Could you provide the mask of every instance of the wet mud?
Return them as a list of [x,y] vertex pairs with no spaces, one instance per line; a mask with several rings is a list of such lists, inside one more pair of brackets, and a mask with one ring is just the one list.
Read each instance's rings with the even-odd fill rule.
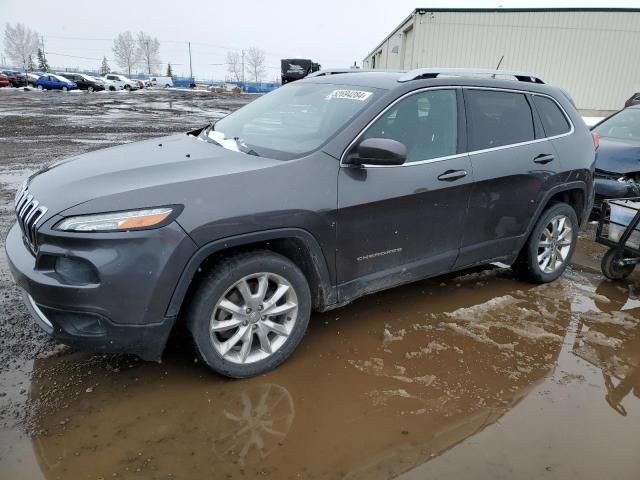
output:
[[[308,333],[290,360],[273,372],[253,379],[234,381],[215,376],[198,363],[186,339],[175,337],[161,364],[143,362],[131,356],[89,354],[59,346],[39,333],[29,318],[8,273],[4,259],[0,259],[0,396],[0,478],[91,479],[107,478],[174,479],[216,478],[332,479],[445,478],[502,479],[640,479],[640,284],[636,273],[622,284],[603,280],[598,265],[603,250],[592,242],[592,225],[582,232],[574,263],[562,279],[550,285],[531,285],[516,281],[508,268],[494,268],[424,281],[370,296],[339,310],[313,315]],[[163,111],[169,91],[127,96],[123,112],[125,131],[90,120],[106,137],[130,142],[161,124],[162,134],[197,127],[207,115],[189,105],[216,111],[233,108],[227,97],[198,99],[188,95],[175,100],[175,113]],[[16,158],[12,136],[0,131],[0,149],[9,144],[6,164],[0,165],[0,226],[3,236],[12,219],[11,199],[18,172],[33,169],[47,161],[48,140],[26,143],[23,160]],[[71,142],[79,136],[75,128],[58,132],[60,143],[51,158],[96,148],[96,144]],[[39,103],[24,110],[41,113],[23,119],[27,123],[38,117],[42,129],[47,129],[46,108]],[[22,101],[4,103],[6,96],[0,96],[0,113],[19,109]],[[32,137],[15,119],[18,138]],[[139,111],[145,120],[133,121]],[[75,107],[65,106],[70,117]]]

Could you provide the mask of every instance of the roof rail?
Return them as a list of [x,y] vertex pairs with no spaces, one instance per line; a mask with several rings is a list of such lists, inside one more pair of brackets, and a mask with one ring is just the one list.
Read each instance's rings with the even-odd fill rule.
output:
[[397,82],[404,82],[421,79],[436,78],[441,75],[448,76],[471,76],[475,75],[484,76],[490,76],[494,78],[497,76],[507,76],[514,77],[517,81],[542,84],[546,83],[539,77],[531,73],[514,71],[503,70],[463,68],[418,68],[410,71],[402,75]]
[[326,76],[338,74],[351,73],[369,72],[376,71],[382,71],[380,70],[363,69],[343,68],[326,68],[328,69],[323,69],[312,73],[308,75],[304,78]]

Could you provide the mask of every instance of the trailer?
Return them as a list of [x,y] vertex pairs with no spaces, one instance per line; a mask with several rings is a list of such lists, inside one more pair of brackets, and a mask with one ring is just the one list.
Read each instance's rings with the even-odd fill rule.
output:
[[284,84],[297,80],[299,80],[314,72],[319,71],[321,67],[320,64],[316,63],[309,59],[281,59],[281,82]]

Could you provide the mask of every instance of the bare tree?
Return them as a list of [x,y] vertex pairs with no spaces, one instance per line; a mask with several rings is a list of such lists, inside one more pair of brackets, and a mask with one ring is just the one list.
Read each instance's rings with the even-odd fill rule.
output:
[[253,77],[255,82],[259,82],[265,74],[265,53],[262,49],[255,47],[250,47],[247,52],[247,62],[249,73]]
[[136,46],[134,38],[130,31],[125,31],[127,32],[120,33],[114,41],[113,51],[116,62],[120,67],[127,70],[130,77],[131,73],[131,69],[136,61]]
[[17,23],[13,26],[6,22],[4,43],[5,51],[10,60],[17,65],[21,65],[24,70],[28,70],[29,66],[33,56],[37,51],[39,42],[37,33],[31,30],[21,23]]
[[229,51],[226,56],[227,70],[230,75],[232,81],[240,82],[242,79],[242,73],[241,56],[240,52],[236,51]]
[[144,63],[148,74],[151,75],[152,71],[152,67],[157,68],[160,64],[160,59],[159,54],[160,44],[157,38],[153,38],[143,32],[139,32],[136,43],[137,43],[136,54],[139,60]]

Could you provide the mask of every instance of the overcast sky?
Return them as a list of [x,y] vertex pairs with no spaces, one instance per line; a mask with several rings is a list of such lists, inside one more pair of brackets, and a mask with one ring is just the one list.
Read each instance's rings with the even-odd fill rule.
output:
[[497,2],[482,0],[468,1],[446,0],[362,0],[267,0],[263,1],[185,0],[99,0],[88,2],[56,2],[49,0],[0,0],[0,22],[14,23],[19,21],[42,35],[50,65],[57,67],[98,68],[105,54],[113,70],[118,69],[112,54],[113,39],[119,32],[130,30],[135,33],[141,30],[161,40],[160,56],[163,62],[172,62],[174,73],[188,75],[189,65],[187,42],[191,40],[194,76],[205,79],[224,79],[226,69],[225,60],[227,50],[258,46],[267,53],[267,80],[279,77],[279,59],[293,57],[310,58],[325,66],[346,66],[358,62],[417,7],[506,7],[640,7],[640,0],[580,1],[551,0],[533,1],[504,0]]

